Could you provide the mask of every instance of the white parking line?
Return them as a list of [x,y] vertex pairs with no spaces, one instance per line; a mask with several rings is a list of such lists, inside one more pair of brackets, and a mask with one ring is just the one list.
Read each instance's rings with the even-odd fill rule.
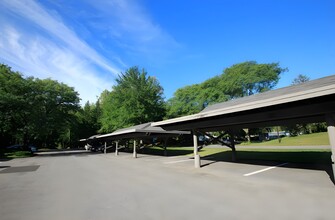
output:
[[168,164],[179,163],[183,162],[192,161],[191,159],[186,159],[188,160],[184,160],[174,161],[164,162],[164,164]]
[[263,172],[273,169],[279,167],[287,165],[289,163],[282,163],[284,164],[280,164],[276,166],[274,166],[267,168],[257,171],[242,175],[245,176],[247,176],[245,177],[249,176]]

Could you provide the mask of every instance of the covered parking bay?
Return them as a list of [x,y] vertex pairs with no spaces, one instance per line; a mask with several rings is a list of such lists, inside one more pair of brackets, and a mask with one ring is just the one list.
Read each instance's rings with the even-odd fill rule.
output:
[[164,141],[163,145],[164,151],[164,155],[167,156],[166,146],[168,138],[173,137],[177,137],[177,136],[190,134],[190,131],[183,131],[171,130],[167,131],[159,127],[155,127],[151,126],[152,121],[148,123],[146,123],[118,130],[114,132],[107,134],[97,136],[96,138],[101,141],[105,141],[105,152],[106,154],[107,141],[111,141],[116,143],[115,155],[118,155],[119,145],[120,140],[134,140],[133,151],[133,157],[136,158],[137,154],[136,147],[137,149],[137,142],[141,142],[144,140],[151,140],[154,138],[162,138]]
[[[199,113],[187,116],[152,123],[152,126],[159,126],[166,130],[186,130],[193,131],[195,168],[200,168],[201,164],[198,152],[198,141],[197,132],[205,133],[212,131],[226,131],[230,133],[237,129],[244,129],[269,126],[280,126],[301,123],[306,123],[327,122],[327,126],[332,154],[331,158],[333,171],[335,174],[335,168],[334,164],[335,160],[335,75],[326,77],[300,84],[245,97],[209,106]],[[230,146],[234,152],[235,150],[234,141]]]

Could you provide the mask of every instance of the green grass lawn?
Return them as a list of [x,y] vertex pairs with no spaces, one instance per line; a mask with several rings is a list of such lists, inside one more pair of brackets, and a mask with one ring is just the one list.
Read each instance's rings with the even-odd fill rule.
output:
[[269,141],[261,142],[255,142],[249,143],[245,142],[240,145],[253,146],[306,146],[325,145],[329,145],[329,141],[328,134],[327,132],[322,132],[320,133],[315,133],[311,134],[301,135],[294,137],[286,137],[282,138],[280,144],[278,140],[279,139]]
[[14,151],[10,152],[2,151],[0,153],[0,158],[5,159],[19,158],[30,157],[34,155],[29,151]]
[[[325,150],[315,149],[309,150],[297,149],[262,149],[256,148],[254,149],[249,149],[237,150],[237,155],[238,161],[260,161],[267,162],[265,161],[278,162],[300,163],[311,164],[331,164],[330,158],[331,154],[330,150]],[[200,149],[199,154],[203,159],[207,159],[215,161],[223,161],[232,162],[232,151],[228,148],[205,148]],[[168,156],[193,156],[193,147],[167,147]],[[151,148],[142,149],[141,153],[153,155],[158,155],[162,156],[164,153],[163,149],[158,147],[151,147]]]
[[[328,150],[277,150],[255,149],[248,149],[246,150],[237,150],[237,159],[240,161],[265,161],[280,162],[301,163],[324,164],[330,164],[331,162],[330,157],[332,153]],[[232,151],[228,149],[229,150],[215,149],[204,149],[198,153],[204,158],[210,158],[211,160],[224,161],[231,161],[232,155]]]

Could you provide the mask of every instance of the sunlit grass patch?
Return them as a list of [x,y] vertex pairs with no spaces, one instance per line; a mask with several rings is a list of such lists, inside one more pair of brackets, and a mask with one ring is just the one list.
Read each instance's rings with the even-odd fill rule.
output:
[[[236,153],[238,161],[274,161],[278,162],[301,163],[324,164],[330,164],[331,162],[330,158],[331,154],[330,150],[318,149],[262,149],[256,148],[254,149],[238,149]],[[200,156],[205,159],[207,158],[211,160],[222,161],[232,161],[232,151],[228,148],[203,148],[199,153]]]
[[33,154],[29,151],[15,151],[13,152],[7,152],[3,153],[3,157],[6,158],[20,158],[31,157]]
[[293,137],[285,137],[281,138],[281,142],[280,143],[278,139],[268,141],[260,142],[252,142],[250,143],[244,142],[240,145],[255,146],[308,146],[325,145],[329,145],[329,141],[328,134],[327,132],[319,132],[321,133],[306,134]]

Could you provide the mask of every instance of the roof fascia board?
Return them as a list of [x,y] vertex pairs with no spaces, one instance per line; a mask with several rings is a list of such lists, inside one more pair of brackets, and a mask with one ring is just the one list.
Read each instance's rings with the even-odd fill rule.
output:
[[116,131],[112,133],[101,135],[97,138],[102,138],[111,137],[124,134],[136,132],[136,129],[130,129],[128,130]]
[[188,131],[175,131],[177,130],[165,131],[166,130],[162,131],[153,130],[145,129],[136,129],[136,131],[134,132],[148,133],[166,134],[190,134],[190,132]]

